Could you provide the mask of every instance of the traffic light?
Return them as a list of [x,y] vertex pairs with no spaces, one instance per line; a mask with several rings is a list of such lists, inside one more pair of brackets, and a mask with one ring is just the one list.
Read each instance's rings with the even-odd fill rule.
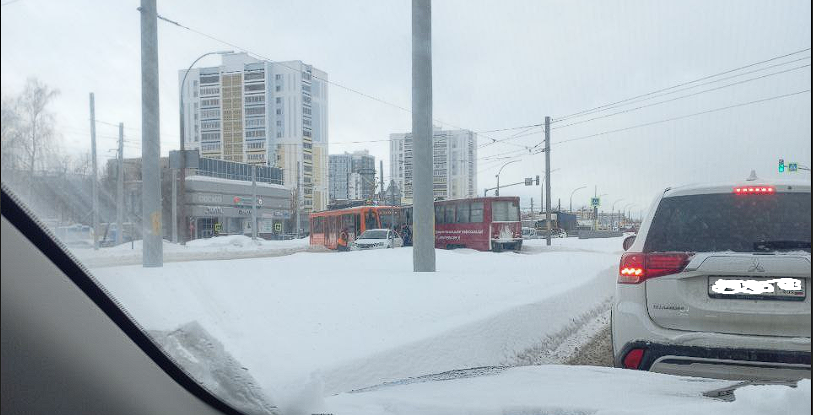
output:
[[535,180],[535,185],[539,185],[540,183],[540,176],[538,175],[536,175]]
[[784,159],[781,159],[780,157],[778,165],[778,169],[779,173],[781,173],[785,171],[785,166]]

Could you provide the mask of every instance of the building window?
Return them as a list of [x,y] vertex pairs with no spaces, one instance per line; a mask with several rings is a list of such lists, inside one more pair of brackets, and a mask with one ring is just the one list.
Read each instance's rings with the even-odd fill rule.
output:
[[256,106],[254,107],[246,107],[245,112],[246,116],[257,115],[264,115],[265,111],[265,107],[263,106]]
[[265,88],[263,83],[255,83],[251,84],[246,84],[244,88],[246,92],[247,91],[260,91],[265,89],[263,88]]
[[263,79],[264,77],[264,72],[260,71],[254,71],[250,72],[246,72],[243,78],[247,81],[252,80]]
[[204,107],[208,107],[219,106],[220,102],[218,98],[211,98],[209,99],[202,99],[201,102],[201,106]]
[[246,104],[257,103],[264,103],[265,101],[265,96],[263,95],[251,95],[245,97],[245,102]]
[[265,125],[265,119],[263,118],[254,118],[250,119],[246,119],[246,127],[264,127]]
[[276,85],[275,90],[276,91],[278,92],[281,91],[281,85]]
[[200,79],[200,83],[203,84],[208,84],[219,83],[220,77],[219,75],[211,75],[209,76],[201,76]]
[[282,75],[280,74],[276,74],[275,76],[275,80],[280,80],[282,79]]

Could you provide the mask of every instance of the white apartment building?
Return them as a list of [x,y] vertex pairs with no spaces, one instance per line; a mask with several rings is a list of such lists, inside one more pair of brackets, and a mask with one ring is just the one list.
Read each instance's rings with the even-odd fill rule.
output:
[[[376,180],[375,157],[369,154],[369,150],[362,150],[351,153],[335,154],[329,155],[329,191],[330,200],[340,200],[344,199],[357,200],[361,200],[372,199],[376,193]],[[351,174],[358,174],[361,180],[360,189],[351,193],[351,185],[349,181]]]
[[[468,198],[477,197],[477,153],[476,134],[468,130],[441,130],[436,128],[433,133],[433,192],[436,200]],[[390,135],[390,175],[402,193],[402,203],[410,205],[413,201],[413,139],[411,133],[398,133]]]
[[[328,93],[327,74],[300,61],[272,62],[255,59],[244,53],[223,55],[222,65],[190,69],[180,94],[183,108],[184,138],[186,149],[199,149],[203,157],[278,167],[283,170],[284,185],[292,189],[299,188],[299,204],[305,212],[325,210],[328,202]],[[179,85],[187,71],[179,70]]]

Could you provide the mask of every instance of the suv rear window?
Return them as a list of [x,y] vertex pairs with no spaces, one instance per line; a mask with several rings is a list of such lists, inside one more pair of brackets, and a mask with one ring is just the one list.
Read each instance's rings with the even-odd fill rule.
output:
[[670,251],[705,252],[733,251],[738,252],[754,252],[784,250],[804,250],[810,252],[811,230],[811,193],[779,193],[774,195],[752,195],[715,194],[683,196],[664,198],[659,205],[648,233],[644,252],[666,252]]

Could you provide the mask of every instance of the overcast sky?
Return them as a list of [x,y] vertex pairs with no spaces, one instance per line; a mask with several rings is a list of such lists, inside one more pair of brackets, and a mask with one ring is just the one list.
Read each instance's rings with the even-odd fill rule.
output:
[[[811,47],[810,1],[774,1],[435,1],[433,5],[433,55],[434,115],[445,129],[455,126],[482,131],[540,123],[547,114],[555,118]],[[780,157],[810,166],[810,93],[560,144],[556,142],[810,89],[810,60],[810,50],[769,64],[799,61],[620,109],[626,109],[785,70],[790,71],[636,111],[552,130],[552,194],[566,208],[571,191],[580,185],[590,188],[577,193],[573,205],[586,204],[596,185],[605,196],[603,209],[635,203],[634,209],[644,209],[659,189],[686,183],[744,179],[752,168],[763,178],[777,178],[776,163]],[[89,150],[88,92],[95,92],[97,119],[112,123],[125,122],[127,141],[125,157],[140,155],[140,35],[138,1],[73,1],[18,0],[2,7],[2,95],[18,94],[27,77],[36,77],[62,92],[52,107],[67,150],[77,152]],[[411,67],[410,1],[158,1],[159,14],[273,60],[301,60],[327,72],[331,81],[410,109]],[[388,134],[410,131],[410,113],[332,85],[329,92],[330,153],[366,149],[384,162],[388,181]],[[162,153],[178,148],[177,73],[203,53],[232,47],[159,21]],[[504,169],[500,182],[509,183],[544,172],[544,154],[526,156]],[[495,186],[495,171],[507,160],[479,160],[478,188]],[[100,157],[112,156],[118,128],[102,124],[98,126]],[[522,196],[522,205],[539,204],[540,189],[516,186],[502,193]],[[479,157],[514,151],[515,156],[524,149],[515,145],[495,144],[479,149]],[[538,127],[510,143],[533,148],[543,137]],[[480,134],[480,145],[518,133],[521,130]],[[206,67],[220,63],[218,56],[201,61]],[[584,120],[618,110],[572,120]],[[807,172],[796,176],[810,180]]]

